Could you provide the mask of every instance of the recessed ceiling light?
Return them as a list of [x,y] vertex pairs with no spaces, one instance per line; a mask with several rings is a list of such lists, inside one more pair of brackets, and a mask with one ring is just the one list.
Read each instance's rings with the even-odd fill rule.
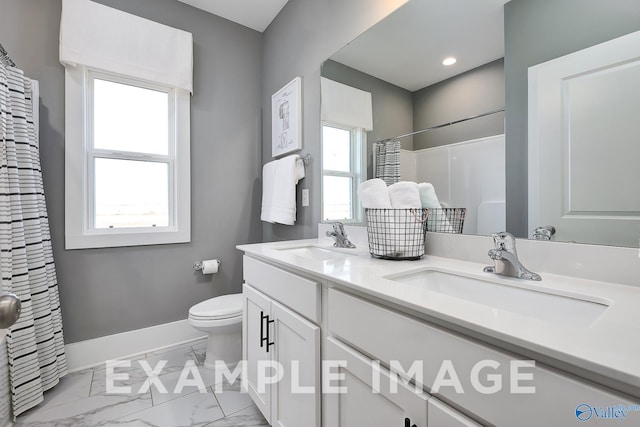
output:
[[453,57],[448,57],[443,60],[443,65],[447,66],[455,64],[457,61],[457,59]]

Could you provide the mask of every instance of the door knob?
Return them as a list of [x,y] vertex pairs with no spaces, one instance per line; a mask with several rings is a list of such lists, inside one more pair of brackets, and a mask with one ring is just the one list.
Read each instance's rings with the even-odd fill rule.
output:
[[8,328],[14,324],[18,319],[20,315],[21,311],[21,301],[16,295],[12,294],[7,294],[0,296],[0,329],[4,329]]

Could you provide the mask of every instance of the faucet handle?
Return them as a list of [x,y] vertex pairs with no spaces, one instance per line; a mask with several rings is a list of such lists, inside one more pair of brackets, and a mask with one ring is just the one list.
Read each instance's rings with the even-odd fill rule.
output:
[[515,253],[515,248],[516,244],[515,237],[510,233],[505,231],[498,233],[493,233],[492,235],[496,249],[503,250]]
[[326,235],[329,237],[333,237],[335,240],[334,246],[344,248],[355,248],[356,246],[348,240],[347,236],[345,232],[343,223],[337,221],[331,223],[333,227],[333,232],[327,230]]
[[532,236],[533,239],[547,241],[551,240],[551,238],[556,232],[556,230],[554,226],[548,225],[546,226],[536,227]]
[[341,234],[341,235],[345,235],[343,223],[337,221],[332,223],[333,228],[335,232]]

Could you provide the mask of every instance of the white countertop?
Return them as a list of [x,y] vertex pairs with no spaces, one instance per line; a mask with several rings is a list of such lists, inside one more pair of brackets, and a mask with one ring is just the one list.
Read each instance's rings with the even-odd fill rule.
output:
[[[463,329],[480,340],[484,336],[527,350],[544,355],[552,359],[611,379],[616,383],[621,383],[636,396],[640,396],[640,287],[628,286],[556,275],[538,271],[543,277],[541,283],[507,278],[483,272],[483,267],[491,263],[483,264],[427,255],[420,261],[390,261],[371,258],[365,243],[356,249],[334,249],[347,253],[344,257],[336,256],[329,259],[316,259],[310,256],[301,256],[281,249],[307,246],[330,247],[326,238],[244,245],[237,246],[247,254],[304,273],[325,278],[345,288],[352,289],[429,316]],[[421,286],[392,280],[388,277],[417,271],[433,269],[502,284],[605,303],[609,306],[592,324],[574,327],[538,319],[504,309],[500,309],[428,290]]]

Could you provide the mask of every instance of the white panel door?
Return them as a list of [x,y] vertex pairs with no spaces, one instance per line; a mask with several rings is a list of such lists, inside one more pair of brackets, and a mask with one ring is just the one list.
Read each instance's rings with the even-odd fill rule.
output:
[[323,424],[328,427],[427,427],[427,403],[430,396],[420,390],[416,391],[414,386],[407,386],[401,381],[394,381],[394,377],[383,367],[378,370],[373,368],[372,361],[360,353],[331,337],[326,339],[326,355],[329,360],[339,361],[344,365],[331,371],[332,375],[342,376],[342,381],[330,383],[331,387],[344,387],[341,392],[325,392],[323,403],[326,407],[327,419]]
[[529,233],[537,226],[552,225],[557,229],[555,240],[638,247],[640,236],[640,122],[637,115],[640,110],[640,31],[530,68],[529,79]]
[[283,378],[272,386],[272,425],[276,427],[293,427],[297,426],[314,427],[320,427],[320,328],[273,300],[270,306],[274,321],[274,358],[282,369]]
[[273,333],[273,328],[268,322],[270,318],[270,299],[246,284],[243,284],[243,358],[247,366],[248,393],[267,420],[271,420],[271,389],[269,384],[259,383],[259,364],[272,360],[273,346],[268,346]]

